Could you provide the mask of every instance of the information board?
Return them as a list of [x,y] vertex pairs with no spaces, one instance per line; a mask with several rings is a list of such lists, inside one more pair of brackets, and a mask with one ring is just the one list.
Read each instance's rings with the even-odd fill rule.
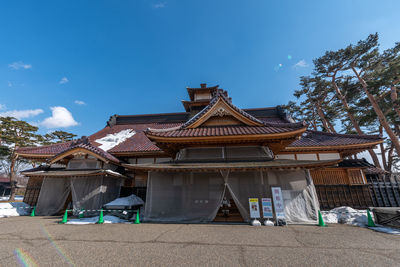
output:
[[263,218],[273,218],[273,215],[272,202],[271,198],[262,198],[262,206]]
[[250,215],[250,218],[260,218],[260,216],[259,203],[258,198],[249,198]]
[[273,202],[275,210],[275,214],[277,219],[284,219],[285,217],[284,207],[284,203],[281,188],[279,187],[271,187],[273,199]]

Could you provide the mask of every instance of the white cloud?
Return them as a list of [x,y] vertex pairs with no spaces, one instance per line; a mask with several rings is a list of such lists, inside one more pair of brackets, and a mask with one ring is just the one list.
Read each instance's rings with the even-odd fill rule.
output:
[[295,68],[302,68],[307,67],[310,65],[304,60],[305,59],[301,60],[294,65]]
[[163,8],[166,6],[166,3],[162,2],[158,2],[160,3],[153,4],[152,7],[156,9]]
[[41,122],[41,125],[45,126],[47,128],[64,128],[78,125],[78,122],[76,122],[72,115],[70,111],[68,111],[65,107],[57,106],[55,107],[51,107],[52,112],[52,116],[45,119]]
[[23,69],[31,69],[32,67],[32,65],[30,64],[26,64],[21,61],[17,61],[19,62],[15,62],[8,65],[8,67],[12,69],[17,70],[22,68]]
[[64,84],[69,82],[68,78],[67,77],[63,77],[59,82],[60,84]]
[[12,82],[8,81],[7,84],[8,82],[8,87],[12,87],[13,86]]
[[[19,119],[27,118],[36,116],[44,112],[42,109],[31,109],[29,110],[15,110],[5,111],[0,113],[0,117],[13,117]],[[3,104],[3,109],[5,109],[5,107]]]
[[85,105],[87,104],[83,101],[79,100],[75,100],[74,103],[78,105]]
[[6,109],[6,105],[2,104],[0,104],[0,110],[5,110]]

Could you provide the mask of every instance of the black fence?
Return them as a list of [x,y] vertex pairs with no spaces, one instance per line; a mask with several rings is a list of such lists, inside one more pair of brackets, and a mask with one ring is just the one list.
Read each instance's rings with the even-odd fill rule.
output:
[[315,185],[320,205],[320,210],[329,210],[338,207],[345,206],[349,206],[356,209],[365,209],[373,205],[373,203],[370,192],[367,185]]
[[368,182],[370,191],[372,196],[372,200],[375,207],[400,207],[400,174],[392,174],[390,175],[383,175],[371,177],[368,177]]

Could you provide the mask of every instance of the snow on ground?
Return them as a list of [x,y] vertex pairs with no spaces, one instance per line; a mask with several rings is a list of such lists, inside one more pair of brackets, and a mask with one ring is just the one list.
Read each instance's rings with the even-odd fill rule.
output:
[[[322,216],[325,223],[335,223],[348,224],[357,226],[362,227],[367,227],[368,224],[367,210],[357,210],[350,207],[343,207],[345,206],[333,209],[329,211],[321,211]],[[400,229],[396,229],[384,226],[378,225],[375,227],[368,227],[370,229],[377,231],[391,234],[400,235]]]
[[[72,219],[68,220],[66,224],[76,224],[80,225],[85,224],[94,224],[99,221],[99,216],[95,216],[97,217],[92,217],[77,219]],[[131,222],[119,218],[115,216],[110,215],[106,215],[102,218],[104,219],[104,223],[131,223]]]
[[7,203],[0,203],[0,218],[6,217],[17,216],[25,215],[29,215],[31,211],[31,209],[29,205],[23,202],[9,202]]
[[[17,195],[16,195],[14,199],[18,201],[22,201],[24,197],[25,196]],[[2,196],[1,198],[0,196],[0,201],[7,201],[9,200],[9,196]]]
[[389,234],[400,235],[400,229],[396,229],[388,227],[380,226],[376,226],[378,227],[370,227],[370,229],[380,232],[388,233]]
[[144,202],[141,198],[136,196],[136,195],[133,194],[127,197],[118,198],[104,205],[107,206],[128,206],[139,205],[143,205],[144,203]]
[[359,226],[366,226],[368,221],[367,218],[367,211],[365,210],[357,210],[350,207],[346,207],[342,206],[344,207],[339,207],[331,210],[329,211],[321,211],[322,216],[325,223],[334,223],[349,224]]
[[132,129],[126,129],[117,133],[111,134],[109,134],[99,139],[98,139],[94,141],[102,145],[98,146],[105,151],[107,151],[111,149],[137,133]]

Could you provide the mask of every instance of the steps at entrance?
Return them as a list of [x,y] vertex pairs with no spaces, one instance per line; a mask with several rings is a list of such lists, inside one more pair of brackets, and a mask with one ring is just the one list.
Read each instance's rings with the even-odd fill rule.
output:
[[[233,199],[230,199],[230,207],[220,207],[216,216],[214,220],[214,222],[242,222],[244,221]],[[223,211],[224,210],[229,210],[229,212],[226,216]]]

